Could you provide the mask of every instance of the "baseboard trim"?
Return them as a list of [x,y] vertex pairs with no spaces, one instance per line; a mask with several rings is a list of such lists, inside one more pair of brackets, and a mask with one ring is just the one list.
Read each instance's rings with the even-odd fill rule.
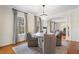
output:
[[6,45],[0,46],[0,48],[5,47],[12,45],[14,44],[8,44]]
[[79,42],[79,40],[70,40],[72,41]]
[[12,45],[15,45],[19,43],[26,42],[27,42],[25,39],[24,41],[20,41],[15,44],[13,44],[13,43],[1,46],[0,47],[0,48],[5,47]]

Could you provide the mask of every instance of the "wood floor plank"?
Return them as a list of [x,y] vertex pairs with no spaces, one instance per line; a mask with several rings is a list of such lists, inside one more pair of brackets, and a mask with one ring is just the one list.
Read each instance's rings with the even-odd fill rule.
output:
[[27,41],[22,41],[24,42],[20,42],[14,45],[10,44],[12,45],[3,46],[5,47],[0,47],[0,54],[15,54],[15,53],[12,48],[12,47],[25,43]]

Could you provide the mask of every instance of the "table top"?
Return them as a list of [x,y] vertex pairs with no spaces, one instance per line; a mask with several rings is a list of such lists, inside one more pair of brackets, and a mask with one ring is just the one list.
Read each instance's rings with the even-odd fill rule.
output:
[[44,34],[42,33],[34,33],[33,32],[32,37],[38,37],[36,38],[40,37],[44,37]]

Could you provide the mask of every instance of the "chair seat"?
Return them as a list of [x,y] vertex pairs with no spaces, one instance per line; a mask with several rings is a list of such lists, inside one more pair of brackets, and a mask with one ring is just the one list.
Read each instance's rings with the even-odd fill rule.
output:
[[38,45],[38,39],[37,38],[33,38],[30,33],[27,33],[27,35],[28,47],[37,47]]
[[28,40],[28,46],[31,47],[38,47],[38,39],[30,39],[32,40]]

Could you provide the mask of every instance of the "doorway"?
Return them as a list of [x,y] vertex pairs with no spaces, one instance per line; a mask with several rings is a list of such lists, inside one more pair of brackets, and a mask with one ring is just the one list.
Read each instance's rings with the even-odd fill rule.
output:
[[61,39],[57,41],[61,42],[61,45],[63,41],[72,40],[70,39],[71,37],[71,22],[70,17],[66,16],[62,17],[54,17],[51,22],[50,25],[50,32],[52,33],[56,33],[54,34],[58,33],[58,30],[60,34],[58,35],[61,36]]

